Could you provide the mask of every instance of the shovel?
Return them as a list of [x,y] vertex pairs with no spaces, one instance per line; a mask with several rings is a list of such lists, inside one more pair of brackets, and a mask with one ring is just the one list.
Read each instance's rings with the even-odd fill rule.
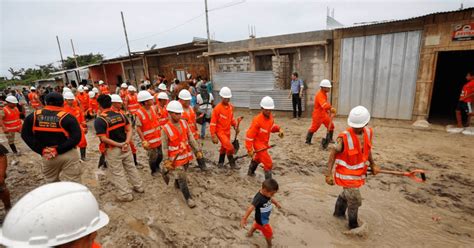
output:
[[[379,174],[380,173],[384,174],[388,174],[400,176],[404,176],[408,177],[413,180],[417,182],[422,183],[426,181],[426,178],[425,171],[420,169],[416,169],[408,172],[399,171],[387,170],[380,170]],[[368,172],[372,172],[372,170],[368,170]]]
[[[237,140],[238,133],[236,132],[234,139],[232,143],[233,146],[235,151],[234,154],[238,154],[237,153],[240,147],[239,140]],[[239,127],[240,123],[243,118],[239,118],[237,122],[237,124],[235,129],[236,131]]]
[[[168,176],[170,170],[168,170],[166,171],[161,173],[162,176],[164,181],[166,184],[167,186],[169,183],[170,179],[169,174]],[[174,157],[176,158],[174,158],[172,163],[174,164],[177,159],[182,153],[183,151],[181,152]]]
[[[255,151],[254,154],[256,154],[263,151],[270,149],[276,146],[277,145],[270,145],[269,147],[263,148]],[[241,155],[234,158],[235,160],[236,161],[240,159],[244,158],[248,156],[248,154],[243,154],[245,155]],[[229,164],[228,162],[226,165]]]
[[328,126],[327,131],[326,137],[321,140],[321,145],[323,149],[327,149],[328,146],[331,140],[329,132],[329,128],[330,128],[333,122],[333,118],[334,116],[331,112],[330,117],[330,121]]

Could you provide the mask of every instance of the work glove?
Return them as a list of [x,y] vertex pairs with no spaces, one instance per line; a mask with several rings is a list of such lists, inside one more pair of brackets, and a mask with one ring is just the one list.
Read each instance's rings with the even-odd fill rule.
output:
[[203,154],[202,151],[198,151],[196,154],[196,158],[198,159],[202,159],[203,158]]
[[330,111],[331,113],[336,114],[337,112],[336,108],[331,108]]
[[214,144],[218,144],[218,139],[216,135],[212,135],[214,136],[211,136],[212,141]]
[[280,130],[278,134],[279,138],[284,138],[284,134],[283,130]]
[[326,175],[325,178],[326,183],[329,185],[334,185],[334,180],[332,175],[330,174],[331,175]]
[[170,160],[165,160],[163,164],[165,169],[168,171],[168,170],[172,170],[174,169],[173,164],[174,163]]
[[372,174],[374,175],[378,175],[376,174],[380,173],[381,169],[379,166],[374,163],[375,164],[371,164],[370,166],[372,170]]
[[145,150],[146,150],[150,149],[150,145],[148,141],[144,140],[146,141],[142,141],[142,145]]
[[248,152],[248,156],[253,159],[255,154],[254,151],[255,150],[249,150]]

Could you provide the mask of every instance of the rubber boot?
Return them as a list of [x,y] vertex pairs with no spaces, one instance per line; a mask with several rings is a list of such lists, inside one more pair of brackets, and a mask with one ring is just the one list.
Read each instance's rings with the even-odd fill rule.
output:
[[358,222],[358,208],[348,208],[349,227],[351,229],[353,229],[359,227]]
[[218,162],[217,167],[220,168],[224,168],[225,154],[221,154],[220,153]]
[[197,162],[199,167],[202,171],[206,171],[208,170],[206,164],[205,160],[203,159],[205,158],[200,158],[202,159],[197,159]]
[[272,179],[272,171],[270,170],[266,171],[265,172],[264,170],[265,180],[270,179]]
[[328,133],[329,143],[334,143],[333,137],[334,131],[329,131]]
[[304,143],[308,144],[311,144],[311,141],[314,133],[308,132],[306,138],[306,142]]
[[16,155],[18,154],[18,151],[15,144],[9,144],[10,147],[13,153]]
[[178,181],[179,187],[185,199],[187,204],[190,208],[194,208],[195,206],[195,204],[191,197],[187,183],[184,179],[178,179]]
[[248,176],[252,176],[253,177],[255,176],[255,172],[257,168],[259,163],[255,161],[252,160],[249,166],[248,172]]
[[340,196],[338,196],[335,206],[335,209],[333,215],[337,217],[340,217],[345,218],[345,214],[347,207],[347,201],[345,200]]
[[133,154],[133,160],[136,167],[138,167],[139,163],[138,165],[137,156],[136,154]]
[[227,155],[227,157],[229,161],[230,167],[235,170],[239,170],[240,168],[241,167],[237,165],[233,156],[234,155]]
[[103,166],[105,168],[107,168],[107,164],[105,160],[105,155],[103,154],[102,153],[99,159],[98,166],[98,168],[101,168]]
[[81,160],[83,161],[87,161],[86,156],[86,148],[80,148],[80,152]]

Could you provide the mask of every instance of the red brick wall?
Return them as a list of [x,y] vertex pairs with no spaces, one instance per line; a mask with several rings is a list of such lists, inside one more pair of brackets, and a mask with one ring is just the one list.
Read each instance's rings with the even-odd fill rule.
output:
[[115,91],[115,88],[118,82],[118,76],[122,76],[122,80],[126,81],[125,80],[125,78],[123,74],[122,67],[120,63],[116,63],[112,64],[104,64],[107,76],[106,82],[108,83],[109,87],[112,91]]
[[104,80],[105,78],[104,72],[103,71],[102,66],[92,66],[94,67],[89,67],[89,79],[94,82],[96,82],[100,80]]

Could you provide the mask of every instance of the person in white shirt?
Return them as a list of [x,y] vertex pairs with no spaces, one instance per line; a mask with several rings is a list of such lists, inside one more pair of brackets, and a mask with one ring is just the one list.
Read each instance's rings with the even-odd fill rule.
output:
[[205,84],[202,84],[201,87],[200,94],[197,95],[197,103],[199,106],[197,111],[201,114],[199,115],[204,115],[202,120],[201,133],[201,139],[204,139],[205,137],[206,123],[209,122],[212,114],[212,110],[214,105],[214,98],[212,94],[208,92]]

